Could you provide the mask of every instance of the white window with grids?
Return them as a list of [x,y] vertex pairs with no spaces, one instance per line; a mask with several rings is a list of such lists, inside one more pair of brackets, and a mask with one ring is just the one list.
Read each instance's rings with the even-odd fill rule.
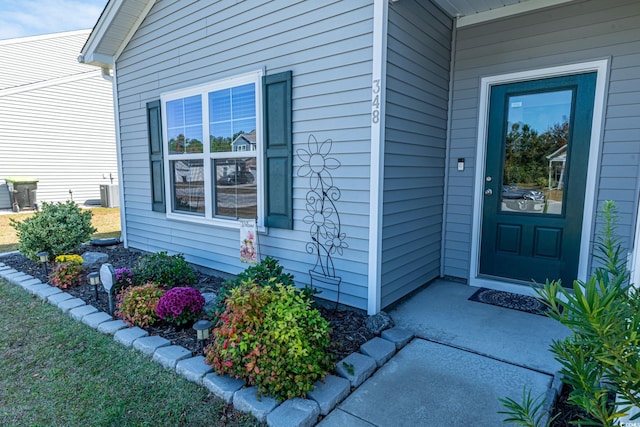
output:
[[262,174],[261,83],[262,71],[243,75],[173,92],[166,93],[161,96],[164,146],[166,200],[169,202],[167,216],[175,218],[237,227],[239,219],[257,219],[261,225],[262,189]]

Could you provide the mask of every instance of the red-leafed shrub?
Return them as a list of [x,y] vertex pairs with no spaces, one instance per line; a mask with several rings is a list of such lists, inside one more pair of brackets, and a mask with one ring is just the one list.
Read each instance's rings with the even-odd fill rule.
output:
[[159,319],[156,313],[156,309],[159,301],[165,291],[156,284],[152,283],[148,283],[144,285],[131,287],[122,289],[118,296],[117,314],[125,321],[137,326],[144,327],[151,325]]
[[331,365],[331,356],[325,351],[330,342],[330,331],[328,323],[316,309],[311,308],[311,300],[294,287],[277,284],[273,286],[261,286],[251,282],[245,282],[239,287],[230,290],[230,294],[226,300],[226,308],[220,317],[212,333],[212,342],[205,350],[206,362],[214,368],[215,372],[241,378],[251,385],[257,385],[259,393],[275,397],[280,400],[296,397],[304,397],[316,381],[323,378]]

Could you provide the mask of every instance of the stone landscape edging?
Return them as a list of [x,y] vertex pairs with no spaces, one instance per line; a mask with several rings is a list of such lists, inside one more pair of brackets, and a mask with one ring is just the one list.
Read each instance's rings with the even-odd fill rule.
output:
[[134,348],[169,370],[207,389],[217,397],[234,406],[238,411],[251,413],[260,422],[272,427],[310,427],[316,425],[320,416],[326,416],[342,401],[396,353],[414,338],[413,332],[397,327],[382,331],[381,337],[376,337],[362,345],[359,353],[353,353],[337,363],[335,371],[339,376],[328,374],[323,382],[319,381],[314,384],[314,390],[307,394],[307,399],[297,398],[279,402],[268,396],[257,397],[257,387],[247,387],[244,381],[234,378],[215,374],[210,366],[204,363],[204,356],[191,356],[191,351],[176,345],[171,345],[170,341],[160,336],[150,336],[142,328],[134,327],[97,309],[79,298],[75,298],[58,288],[43,283],[38,279],[14,269],[0,262],[0,278],[23,289],[56,307],[73,318],[106,335],[113,335],[115,341],[126,347]]

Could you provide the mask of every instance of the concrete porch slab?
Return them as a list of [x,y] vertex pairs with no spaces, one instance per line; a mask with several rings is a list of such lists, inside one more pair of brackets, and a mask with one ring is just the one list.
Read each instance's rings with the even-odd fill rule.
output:
[[567,336],[569,330],[557,322],[547,317],[467,300],[478,288],[455,282],[443,280],[438,280],[388,312],[397,325],[410,330],[418,337],[460,348],[518,365],[547,373],[552,375],[560,369],[560,364],[552,358],[549,347],[554,338],[558,339]]

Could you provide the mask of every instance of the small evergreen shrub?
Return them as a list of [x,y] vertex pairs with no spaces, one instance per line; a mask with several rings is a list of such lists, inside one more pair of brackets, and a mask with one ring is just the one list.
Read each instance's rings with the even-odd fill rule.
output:
[[156,313],[159,300],[166,292],[154,283],[148,283],[140,286],[134,286],[127,288],[123,288],[118,295],[117,314],[125,321],[140,327],[145,327],[153,324],[159,319]]
[[90,240],[92,234],[97,231],[91,224],[92,213],[88,210],[83,211],[72,200],[65,203],[42,203],[42,210],[21,222],[11,219],[10,224],[15,228],[19,244],[18,249],[25,256],[34,261],[38,261],[37,252],[46,251],[53,257],[70,252],[80,247],[82,243]]
[[264,286],[251,282],[244,282],[241,286],[231,289],[226,302],[226,307],[212,332],[212,342],[205,350],[206,363],[210,364],[218,374],[235,376],[244,380],[249,384],[258,386],[259,393],[275,397],[280,400],[296,397],[304,397],[317,380],[323,379],[331,365],[331,356],[325,351],[330,342],[330,331],[328,323],[316,309],[312,309],[310,300],[293,286],[276,283],[271,286]]
[[176,287],[167,291],[159,300],[156,312],[159,318],[180,325],[184,325],[192,323],[196,320],[205,303],[205,299],[199,291],[190,287]]
[[83,260],[81,256],[77,255],[60,255],[55,258],[54,262],[56,263],[49,276],[49,284],[62,289],[67,289],[71,287],[82,285],[84,269],[82,264]]
[[160,284],[165,287],[170,288],[178,286],[189,286],[194,284],[197,279],[193,270],[181,254],[170,256],[165,252],[160,252],[142,256],[132,271],[134,284],[139,285],[145,283],[152,282]]

